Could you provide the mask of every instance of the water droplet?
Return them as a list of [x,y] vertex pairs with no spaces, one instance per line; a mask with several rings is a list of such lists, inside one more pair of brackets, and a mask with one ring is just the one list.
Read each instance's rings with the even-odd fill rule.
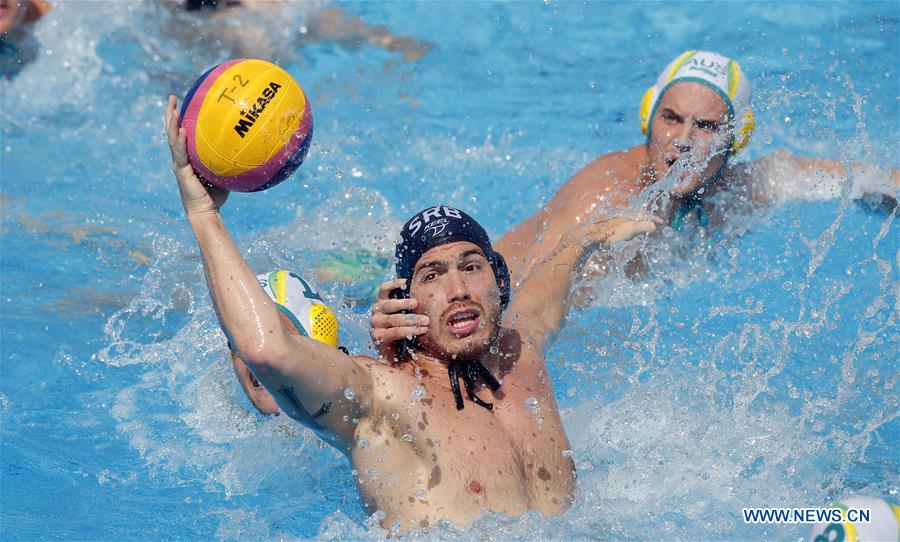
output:
[[793,285],[791,281],[787,281],[783,283],[783,289],[787,291],[790,291],[793,287]]
[[408,433],[404,433],[402,436],[402,439],[407,442],[412,442],[414,439],[413,435],[412,435]]
[[533,397],[530,397],[525,400],[525,404],[526,408],[530,410],[532,413],[536,413],[540,412],[540,407],[539,403],[537,399]]
[[569,449],[561,451],[561,455],[564,457],[572,457],[574,456],[574,452],[570,449]]
[[413,389],[411,393],[411,401],[414,403],[420,401],[424,395],[426,391],[424,387],[420,385]]

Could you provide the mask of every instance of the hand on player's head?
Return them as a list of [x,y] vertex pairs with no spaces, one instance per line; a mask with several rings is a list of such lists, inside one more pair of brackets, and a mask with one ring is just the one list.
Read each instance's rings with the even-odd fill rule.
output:
[[406,279],[396,279],[382,283],[379,288],[375,304],[371,307],[370,333],[379,353],[379,357],[390,362],[399,361],[402,354],[402,341],[419,336],[427,332],[430,321],[429,316],[412,313],[418,306],[418,300],[409,298],[391,298],[392,292],[401,291],[406,287]]

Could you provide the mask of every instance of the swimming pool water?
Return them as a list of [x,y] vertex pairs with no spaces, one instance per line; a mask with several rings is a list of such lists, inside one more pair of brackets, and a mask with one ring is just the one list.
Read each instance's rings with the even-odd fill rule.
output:
[[[283,419],[257,418],[232,377],[169,166],[160,122],[165,94],[183,94],[202,69],[231,56],[215,43],[193,43],[169,10],[154,2],[62,3],[35,28],[41,54],[14,79],[2,81],[0,164],[0,417],[0,531],[3,539],[379,539],[386,535],[360,507],[347,461],[307,431]],[[362,280],[319,282],[342,323],[342,342],[355,352],[367,352],[367,294],[391,272],[385,267],[398,225],[412,212],[439,201],[465,208],[497,236],[537,209],[565,179],[598,154],[640,143],[636,104],[665,62],[686,48],[712,49],[734,56],[751,76],[759,128],[746,154],[751,159],[783,148],[798,154],[897,167],[900,44],[898,3],[348,3],[341,6],[374,24],[436,45],[416,64],[370,46],[324,43],[297,48],[287,41],[269,53],[302,83],[314,107],[316,138],[306,162],[292,179],[265,193],[232,196],[223,214],[253,268],[313,269],[324,255],[364,249],[382,254]],[[876,494],[898,500],[897,308],[899,232],[893,215],[870,210],[811,181],[801,200],[738,216],[722,231],[678,233],[647,249],[654,259],[645,280],[584,281],[584,300],[547,356],[579,472],[579,496],[571,511],[559,518],[485,516],[467,530],[441,526],[412,538],[581,539],[796,539],[806,534],[804,527],[744,525],[742,506],[821,506],[848,494]],[[286,28],[300,28],[314,6],[293,3],[278,13]]]

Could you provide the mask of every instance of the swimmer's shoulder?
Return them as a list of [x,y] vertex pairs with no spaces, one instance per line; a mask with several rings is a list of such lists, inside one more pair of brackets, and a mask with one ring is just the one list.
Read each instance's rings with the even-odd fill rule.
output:
[[371,374],[373,380],[373,384],[376,388],[386,386],[392,386],[396,383],[404,381],[411,378],[415,378],[409,362],[392,363],[382,359],[376,359],[369,356],[352,356],[351,358],[358,366],[362,367]]
[[618,179],[640,177],[641,165],[647,162],[647,153],[645,145],[638,145],[629,149],[610,152],[599,156],[581,170],[577,175],[585,174],[595,179],[613,178]]
[[612,152],[599,156],[572,177],[566,184],[567,191],[583,195],[602,196],[608,193],[630,194],[640,190],[642,186],[642,165],[647,162],[647,153],[645,145],[639,145],[626,150]]
[[397,412],[409,403],[411,395],[415,389],[422,385],[422,379],[428,376],[427,372],[417,374],[411,362],[390,363],[384,360],[375,360],[371,358],[366,358],[370,362],[368,366],[371,372],[371,410],[368,417],[377,418]]
[[409,383],[416,380],[411,371],[405,370],[404,364],[391,364],[384,360],[362,355],[355,355],[342,358],[353,367],[348,368],[352,372],[363,373],[366,384],[360,388],[367,396],[358,398],[364,406],[362,410],[360,419],[377,416],[384,411],[386,403],[390,403],[389,399],[393,396],[402,397],[408,397],[410,391],[415,385]]

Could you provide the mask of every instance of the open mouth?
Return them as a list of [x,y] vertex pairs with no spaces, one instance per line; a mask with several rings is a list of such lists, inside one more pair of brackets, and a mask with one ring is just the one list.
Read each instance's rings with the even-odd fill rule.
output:
[[447,320],[447,329],[454,335],[458,337],[463,337],[472,333],[477,329],[480,322],[480,312],[474,309],[468,309],[453,313]]
[[689,186],[698,169],[698,165],[688,156],[669,155],[665,157],[665,161],[667,168],[665,176],[673,181],[672,189],[677,190],[683,190]]

